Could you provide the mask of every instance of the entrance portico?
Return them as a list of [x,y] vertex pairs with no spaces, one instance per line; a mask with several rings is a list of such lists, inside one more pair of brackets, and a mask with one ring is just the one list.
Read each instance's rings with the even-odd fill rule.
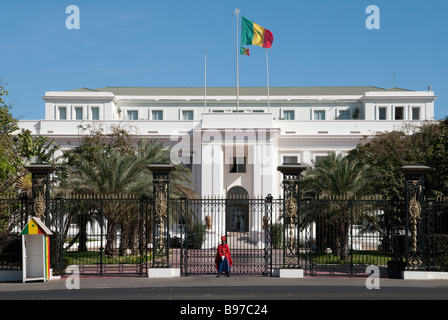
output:
[[272,115],[267,113],[259,114],[203,114],[203,122],[200,130],[201,156],[201,197],[225,197],[228,190],[234,187],[243,187],[248,193],[248,197],[263,197],[269,194],[278,194],[278,187],[275,182],[277,177],[276,168],[278,163],[277,150],[278,133],[279,129],[273,128]]

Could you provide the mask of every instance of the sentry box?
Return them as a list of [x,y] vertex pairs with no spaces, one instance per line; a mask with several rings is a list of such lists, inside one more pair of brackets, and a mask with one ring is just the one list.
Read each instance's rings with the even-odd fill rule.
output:
[[50,279],[50,241],[49,236],[53,234],[38,217],[32,217],[20,234],[22,237],[22,250],[23,272],[23,282],[30,281],[37,281],[39,280],[46,281]]

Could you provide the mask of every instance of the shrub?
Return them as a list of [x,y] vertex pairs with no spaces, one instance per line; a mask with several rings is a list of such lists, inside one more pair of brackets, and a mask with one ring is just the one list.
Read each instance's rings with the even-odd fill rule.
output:
[[22,262],[22,242],[21,238],[17,235],[4,232],[0,233],[0,269],[4,268],[7,269],[14,269],[21,268]]
[[283,227],[282,223],[274,223],[273,225],[272,223],[271,234],[271,238],[272,248],[275,249],[280,249],[282,248],[283,236]]
[[201,223],[202,222],[194,222],[190,228],[188,228],[187,233],[188,248],[191,249],[200,249],[205,240],[206,225]]

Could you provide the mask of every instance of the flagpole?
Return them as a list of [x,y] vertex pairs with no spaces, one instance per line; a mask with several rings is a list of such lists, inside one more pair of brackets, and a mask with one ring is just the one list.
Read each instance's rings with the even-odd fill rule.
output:
[[206,112],[206,98],[207,94],[206,89],[206,56],[207,52],[205,49],[204,54],[204,112]]
[[234,12],[235,12],[236,16],[236,101],[237,113],[239,110],[239,54],[238,50],[239,48],[238,29],[238,15],[240,12],[240,11],[237,7]]
[[268,59],[268,49],[264,49],[266,50],[266,66],[267,82],[267,92],[268,108],[268,112],[270,112],[270,100],[269,83],[269,76]]

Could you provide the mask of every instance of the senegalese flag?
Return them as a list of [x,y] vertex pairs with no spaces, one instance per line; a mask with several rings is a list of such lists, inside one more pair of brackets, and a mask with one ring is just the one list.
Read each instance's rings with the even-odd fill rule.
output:
[[241,45],[257,45],[266,48],[271,48],[273,41],[273,36],[272,32],[266,29],[244,17],[242,17],[241,38]]
[[240,53],[241,55],[245,55],[250,56],[249,49],[242,47],[240,49]]

